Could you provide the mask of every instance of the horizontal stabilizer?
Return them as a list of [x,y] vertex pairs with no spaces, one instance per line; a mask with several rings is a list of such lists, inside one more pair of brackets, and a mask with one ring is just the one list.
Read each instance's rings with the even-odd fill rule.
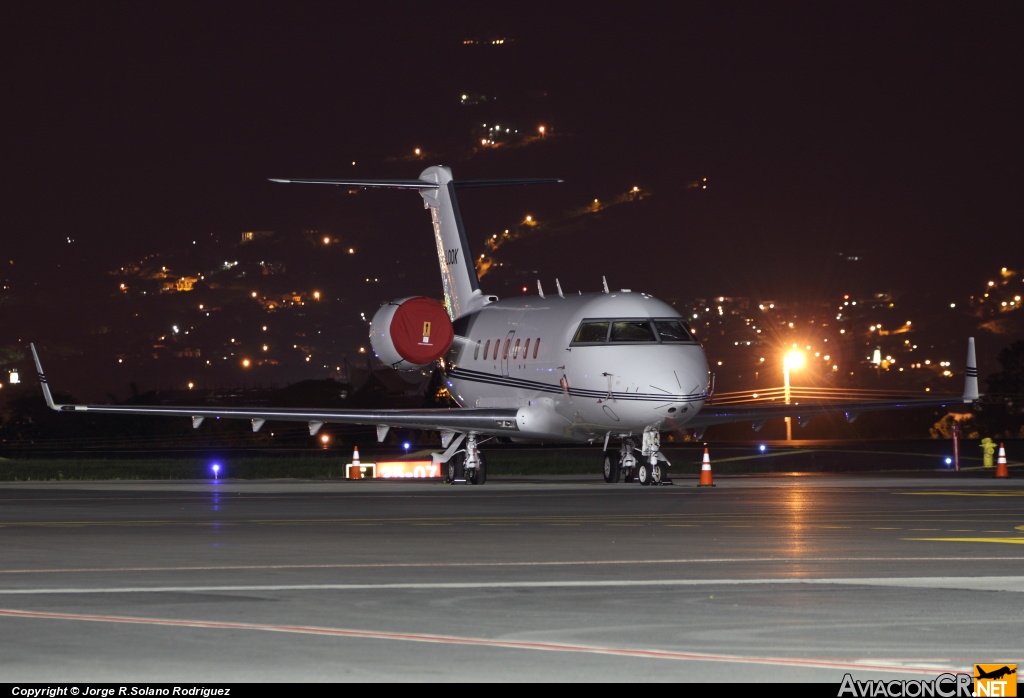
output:
[[268,181],[279,183],[322,184],[368,187],[382,187],[404,189],[438,188],[439,184],[435,182],[430,182],[417,179],[413,180],[384,180],[362,179],[358,180],[336,179],[294,179],[272,178]]
[[[298,179],[270,178],[270,182],[283,183],[321,184],[364,187],[379,187],[403,189],[437,189],[441,185],[437,182],[422,180],[396,179],[392,180],[384,179]],[[456,188],[469,188],[503,186],[514,186],[536,184],[562,183],[564,180],[556,178],[534,178],[530,179],[461,180],[453,180],[452,184]]]
[[[394,189],[436,189],[441,184],[420,179],[285,179],[271,178],[270,182],[278,182],[282,184],[337,184],[343,186],[382,186]],[[552,177],[537,179],[473,179],[453,180],[452,184],[458,189],[469,189],[481,186],[518,186],[524,184],[557,184],[566,180]]]

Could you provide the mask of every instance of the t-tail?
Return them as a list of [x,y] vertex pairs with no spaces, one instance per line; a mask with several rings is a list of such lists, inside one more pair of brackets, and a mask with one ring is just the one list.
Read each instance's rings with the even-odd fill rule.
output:
[[425,207],[430,210],[442,279],[445,303],[449,316],[453,319],[479,309],[485,304],[458,204],[451,170],[444,166],[432,166],[420,173],[420,180],[436,182],[436,188],[421,188],[419,192],[423,199]]
[[446,310],[453,320],[481,308],[487,301],[480,288],[455,192],[456,188],[562,182],[557,179],[454,180],[450,168],[443,166],[431,166],[422,172],[417,180],[274,179],[270,181],[288,183],[312,183],[354,186],[417,189],[424,200],[424,206],[430,210],[442,279]]

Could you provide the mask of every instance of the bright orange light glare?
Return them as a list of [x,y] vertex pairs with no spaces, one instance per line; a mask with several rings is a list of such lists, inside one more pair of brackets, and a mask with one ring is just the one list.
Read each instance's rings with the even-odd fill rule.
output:
[[791,370],[802,367],[804,364],[804,354],[799,351],[791,351],[784,356],[784,368]]

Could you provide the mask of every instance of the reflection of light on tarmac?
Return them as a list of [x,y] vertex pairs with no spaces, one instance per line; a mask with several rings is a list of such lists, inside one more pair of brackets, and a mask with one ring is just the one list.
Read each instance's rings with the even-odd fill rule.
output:
[[[211,511],[215,512],[219,512],[221,508],[220,503],[220,498],[219,483],[215,483],[212,493],[211,506]],[[214,533],[218,533],[221,527],[221,523],[219,519],[214,519],[211,523]],[[219,547],[222,543],[215,541],[211,541],[211,547]]]
[[[806,537],[808,533],[807,516],[812,507],[808,494],[802,489],[783,491],[780,495],[778,501],[782,509],[781,514],[784,518],[783,529],[786,539],[783,545],[786,555],[790,556],[799,557],[806,555],[809,549],[806,541]],[[805,572],[798,568],[791,571],[791,576],[806,576]]]

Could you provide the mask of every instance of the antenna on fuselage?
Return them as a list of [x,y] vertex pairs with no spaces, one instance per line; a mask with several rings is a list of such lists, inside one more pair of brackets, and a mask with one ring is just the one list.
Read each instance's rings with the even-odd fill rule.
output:
[[542,288],[541,282],[538,278],[537,283],[537,287],[540,298],[545,298],[545,295]]
[[602,276],[603,292],[607,294],[610,293],[608,284],[605,276]]
[[558,279],[556,277],[556,287],[559,297],[564,298],[564,295]]

